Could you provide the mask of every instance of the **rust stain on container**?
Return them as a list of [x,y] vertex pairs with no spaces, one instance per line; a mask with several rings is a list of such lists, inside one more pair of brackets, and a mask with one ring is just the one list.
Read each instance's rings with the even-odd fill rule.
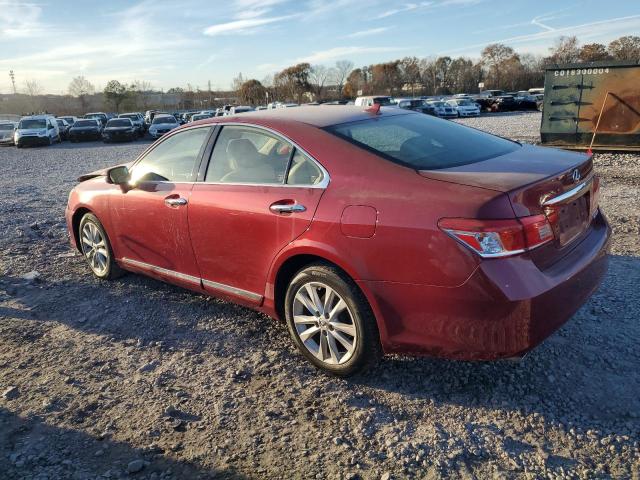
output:
[[629,150],[640,151],[640,63],[631,63],[594,62],[586,64],[554,65],[547,68],[545,76],[545,91],[541,132],[542,144],[566,148],[581,149],[588,148],[596,132],[593,148],[603,150]]

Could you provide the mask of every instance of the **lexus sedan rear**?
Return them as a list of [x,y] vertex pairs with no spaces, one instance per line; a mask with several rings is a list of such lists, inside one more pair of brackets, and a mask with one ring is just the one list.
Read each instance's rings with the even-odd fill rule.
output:
[[73,245],[83,253],[93,274],[104,279],[116,278],[126,270],[147,275],[206,294],[218,296],[285,320],[294,344],[312,364],[335,375],[349,375],[375,363],[384,353],[426,354],[465,360],[487,360],[520,356],[532,349],[570,318],[598,286],[605,273],[610,229],[598,205],[599,183],[589,156],[520,144],[433,117],[396,108],[315,106],[254,112],[191,123],[166,134],[132,163],[84,175],[70,194],[66,217]]

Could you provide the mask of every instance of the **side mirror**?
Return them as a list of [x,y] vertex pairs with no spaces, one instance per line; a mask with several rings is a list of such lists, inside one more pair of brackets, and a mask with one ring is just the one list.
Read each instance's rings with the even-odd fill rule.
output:
[[117,185],[128,185],[130,181],[131,177],[129,170],[127,166],[119,166],[110,169],[107,173],[108,182]]

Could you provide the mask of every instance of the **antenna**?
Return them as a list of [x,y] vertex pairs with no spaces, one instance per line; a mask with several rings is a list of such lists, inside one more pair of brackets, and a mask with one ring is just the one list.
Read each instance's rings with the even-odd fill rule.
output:
[[15,75],[13,70],[10,70],[9,75],[9,76],[11,79],[13,89],[13,93],[15,94],[17,93],[15,81]]

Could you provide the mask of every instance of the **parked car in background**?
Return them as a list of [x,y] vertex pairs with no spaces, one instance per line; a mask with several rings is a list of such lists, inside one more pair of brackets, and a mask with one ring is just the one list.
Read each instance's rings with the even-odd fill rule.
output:
[[61,141],[60,131],[57,123],[55,117],[48,115],[36,115],[23,117],[18,124],[17,128],[14,135],[14,142],[17,148],[21,148],[25,146],[50,145]]
[[56,122],[57,122],[61,139],[62,140],[67,140],[68,136],[68,132],[70,128],[70,125],[64,119],[60,118],[56,118]]
[[137,129],[130,118],[113,118],[108,121],[102,132],[102,138],[105,143],[120,141],[132,141],[139,137],[139,134]]
[[492,110],[497,111],[513,111],[518,109],[520,105],[516,101],[514,97],[510,95],[501,95],[503,96],[494,97],[495,102]]
[[457,110],[452,106],[443,101],[427,101],[426,103],[432,107],[433,107],[436,114],[436,116],[443,118],[451,118],[458,117]]
[[366,107],[370,107],[375,104],[379,104],[381,106],[390,106],[395,105],[394,99],[389,96],[361,96],[357,97],[354,103],[355,106]]
[[408,110],[416,111],[421,113],[433,115],[437,115],[434,106],[427,103],[423,100],[419,98],[399,98],[401,99],[396,99],[397,105],[400,108]]
[[94,112],[92,113],[88,113],[84,115],[85,120],[86,119],[98,119],[101,124],[102,129],[107,124],[108,118],[107,114],[102,112]]
[[153,120],[149,128],[149,133],[152,138],[156,139],[167,133],[172,130],[180,126],[174,116],[169,114],[161,114],[159,113],[155,115]]
[[348,376],[374,364],[385,353],[420,353],[464,360],[490,360],[523,356],[565,323],[595,291],[606,273],[611,230],[598,205],[600,184],[590,156],[509,141],[459,124],[397,108],[382,108],[374,115],[360,108],[316,106],[245,114],[240,125],[233,117],[216,119],[171,132],[131,163],[89,174],[70,192],[65,217],[72,245],[82,253],[89,270],[100,279],[114,279],[128,269],[182,286],[201,294],[220,296],[286,321],[290,335],[304,357],[315,366],[336,375]]
[[480,116],[480,108],[478,104],[467,98],[461,98],[449,99],[446,103],[455,109],[458,117],[463,117]]
[[125,118],[130,119],[137,133],[140,137],[144,135],[145,131],[145,127],[144,120],[143,116],[139,113],[124,113],[120,114],[118,118]]
[[488,97],[489,98],[501,96],[505,94],[504,90],[493,89],[492,90],[488,90],[480,91],[480,96]]
[[195,122],[201,120],[212,118],[212,115],[208,114],[199,113],[191,115],[189,122]]
[[249,106],[235,106],[230,109],[229,114],[229,115],[233,115],[243,113],[250,112],[255,110],[253,107]]
[[14,145],[14,135],[18,124],[15,122],[10,122],[0,121],[0,145]]
[[102,129],[100,120],[97,118],[91,118],[87,119],[78,119],[68,131],[68,139],[73,143],[88,140],[97,140],[101,139],[101,135]]
[[75,116],[59,116],[61,117],[56,117],[66,121],[69,125],[70,127],[74,124],[77,119],[77,117]]

